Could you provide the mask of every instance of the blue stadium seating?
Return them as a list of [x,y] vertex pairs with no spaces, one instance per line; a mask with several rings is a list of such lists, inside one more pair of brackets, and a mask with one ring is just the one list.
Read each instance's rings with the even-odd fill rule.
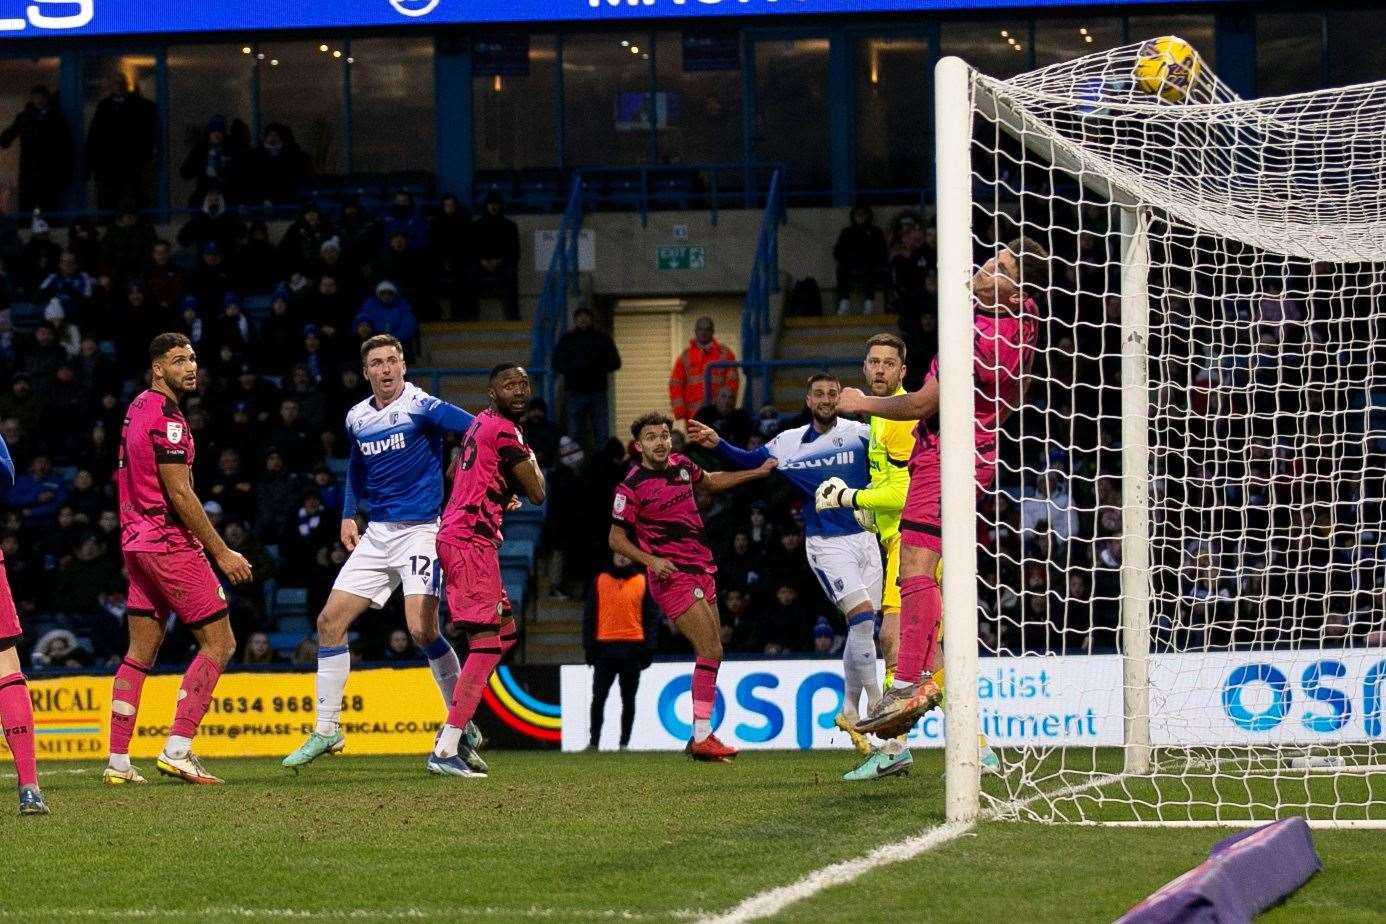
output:
[[270,646],[274,651],[285,657],[291,656],[298,645],[308,633],[299,632],[276,632],[267,634]]
[[274,603],[274,615],[281,623],[285,617],[307,617],[307,588],[287,587],[281,587],[276,591]]
[[502,567],[519,565],[528,568],[532,566],[535,556],[536,547],[533,542],[506,539],[500,550],[500,560]]

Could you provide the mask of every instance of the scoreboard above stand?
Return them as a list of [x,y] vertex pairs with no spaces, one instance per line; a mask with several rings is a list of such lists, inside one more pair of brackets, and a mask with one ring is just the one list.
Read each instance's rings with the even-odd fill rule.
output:
[[[121,35],[363,28],[392,26],[548,22],[578,23],[672,19],[706,21],[730,17],[780,17],[802,15],[921,13],[972,10],[1117,6],[1115,0],[1033,0],[1027,4],[1009,0],[334,0],[330,4],[295,0],[283,3],[243,3],[232,0],[210,0],[192,4],[179,0],[0,0],[0,37],[116,36]],[[1125,0],[1122,7],[1192,2],[1196,0]]]

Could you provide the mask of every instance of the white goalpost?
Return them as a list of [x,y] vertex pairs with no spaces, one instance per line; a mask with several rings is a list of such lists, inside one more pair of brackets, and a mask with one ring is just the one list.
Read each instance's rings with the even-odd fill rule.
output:
[[[955,822],[987,817],[1093,824],[1247,824],[1300,814],[1316,825],[1386,827],[1386,200],[1386,82],[1265,100],[1241,100],[1179,39],[1167,36],[997,81],[947,57],[936,68],[939,336],[947,814]],[[1038,341],[1020,398],[996,434],[996,479],[979,490],[975,478],[975,403],[999,400],[976,387],[971,276],[977,266],[1021,234],[1040,242],[1051,255],[1045,280],[1020,280],[1037,304]],[[980,733],[999,751],[1005,772],[983,778],[975,745]]]

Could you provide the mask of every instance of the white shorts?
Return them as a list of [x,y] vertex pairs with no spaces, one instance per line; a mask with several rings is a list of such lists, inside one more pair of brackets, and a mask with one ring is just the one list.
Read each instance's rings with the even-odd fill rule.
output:
[[438,597],[440,582],[436,560],[436,538],[439,527],[437,520],[420,523],[369,523],[358,544],[342,568],[333,586],[333,590],[341,590],[370,600],[372,608],[381,609],[396,587],[402,587],[405,596],[428,595]]
[[879,543],[874,533],[861,532],[856,534],[829,537],[813,536],[806,537],[805,545],[808,561],[824,592],[844,613],[860,604],[865,596],[875,611],[880,609],[882,597],[883,568]]

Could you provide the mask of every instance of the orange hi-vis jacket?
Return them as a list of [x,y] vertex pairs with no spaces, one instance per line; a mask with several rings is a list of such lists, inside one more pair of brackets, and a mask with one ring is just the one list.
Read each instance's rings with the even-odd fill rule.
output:
[[646,589],[646,576],[639,573],[624,578],[605,572],[598,575],[596,579],[597,603],[595,640],[599,642],[643,642],[645,638],[643,605]]
[[713,369],[711,377],[712,393],[705,395],[705,369],[711,363],[736,361],[735,352],[714,339],[707,350],[702,349],[695,338],[690,340],[690,345],[676,360],[669,379],[669,392],[672,414],[677,421],[691,419],[703,405],[712,401],[722,388],[729,387],[735,397],[739,387],[739,374],[735,367]]

